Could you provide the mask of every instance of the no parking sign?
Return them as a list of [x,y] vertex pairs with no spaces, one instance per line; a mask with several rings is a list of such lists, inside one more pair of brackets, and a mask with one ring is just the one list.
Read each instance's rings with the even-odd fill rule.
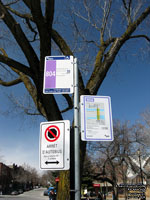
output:
[[42,122],[40,125],[40,169],[51,170],[68,170],[70,167],[70,121],[68,120],[62,120],[64,121],[46,122]]
[[54,142],[54,141],[58,140],[58,139],[60,135],[60,130],[57,126],[53,125],[49,126],[45,131],[45,136],[46,140],[50,142]]

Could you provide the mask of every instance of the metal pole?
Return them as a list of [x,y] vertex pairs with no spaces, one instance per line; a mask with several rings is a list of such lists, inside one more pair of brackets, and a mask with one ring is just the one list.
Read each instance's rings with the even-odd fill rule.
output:
[[80,192],[80,147],[79,130],[79,100],[78,83],[78,71],[77,62],[77,58],[75,58],[74,61],[74,76],[75,81],[74,86],[74,138],[75,142],[74,144],[75,160],[75,200],[80,200],[81,195]]
[[141,156],[139,152],[139,160],[140,168],[141,180],[143,186],[143,174],[141,162]]

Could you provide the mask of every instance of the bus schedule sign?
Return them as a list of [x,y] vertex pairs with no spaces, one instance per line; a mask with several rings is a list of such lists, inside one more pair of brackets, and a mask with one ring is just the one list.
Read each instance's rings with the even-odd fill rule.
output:
[[73,93],[73,63],[74,65],[73,60],[74,62],[73,56],[46,56],[45,59],[44,76],[43,93],[46,94],[68,94]]
[[112,119],[111,102],[111,98],[108,96],[99,96],[85,95],[81,95],[80,99],[81,101],[81,139],[84,141],[112,141],[113,139],[113,126]]

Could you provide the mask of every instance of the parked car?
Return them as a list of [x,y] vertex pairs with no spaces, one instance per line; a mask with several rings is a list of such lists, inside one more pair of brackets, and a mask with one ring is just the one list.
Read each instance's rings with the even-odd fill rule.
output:
[[19,194],[22,194],[23,192],[22,188],[21,190],[20,188],[18,191]]
[[45,190],[43,195],[46,196],[48,196],[48,190],[49,189]]
[[11,195],[18,195],[19,194],[18,191],[13,191],[12,190]]

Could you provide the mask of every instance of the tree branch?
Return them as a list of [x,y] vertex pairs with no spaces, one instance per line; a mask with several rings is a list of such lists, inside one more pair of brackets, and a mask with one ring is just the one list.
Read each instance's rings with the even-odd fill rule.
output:
[[150,38],[148,36],[144,35],[133,35],[135,36],[130,36],[129,40],[130,39],[137,38],[144,38],[149,42],[150,42]]
[[115,36],[114,38],[109,38],[108,40],[104,41],[104,44],[103,45],[107,47],[116,40]]
[[111,8],[112,2],[112,0],[109,0],[109,3],[107,9],[106,7],[106,11],[104,8],[104,15],[101,30],[100,28],[101,36],[101,43],[105,42],[104,41],[104,34],[107,22],[108,22],[108,20]]
[[82,35],[81,32],[80,33],[79,29],[74,19],[73,22],[75,29],[77,33],[78,34],[79,34],[83,41],[87,43],[92,43],[95,44],[99,49],[99,45],[93,40],[87,40],[84,33]]
[[57,31],[53,29],[52,32],[52,38],[54,41],[58,46],[64,55],[73,55],[73,53],[65,41],[63,37],[62,39],[62,37]]
[[[43,27],[45,30],[45,27],[43,25],[45,24],[43,15],[42,14],[41,6],[40,4],[40,0],[30,0],[30,7],[34,22],[36,23],[39,33],[40,37],[44,36],[43,35]],[[26,3],[27,0],[25,0]]]
[[30,9],[31,7],[31,1],[29,0],[23,0],[23,1],[28,8]]
[[37,66],[39,66],[39,61],[37,56],[34,50],[28,41],[28,40],[25,35],[20,26],[15,20],[12,16],[7,10],[0,0],[0,15],[4,15],[3,20],[8,27],[15,38],[17,42],[21,48],[23,52],[26,57],[31,68],[36,75],[37,72]]
[[137,28],[144,20],[150,13],[150,7],[149,7],[145,9],[145,10],[139,17],[139,18],[129,25],[126,30],[124,34],[120,37],[116,38],[109,49],[107,53],[107,54],[102,55],[104,56],[103,59],[100,51],[98,52],[95,64],[95,67],[91,76],[87,84],[86,88],[89,89],[90,93],[92,94],[96,94],[99,88],[107,73],[109,69],[116,57],[120,49],[129,38],[130,40],[130,38],[133,33]]
[[15,10],[8,6],[6,6],[7,9],[17,16],[25,19],[29,19],[29,20],[33,21],[33,18],[31,14],[29,13],[23,14]]
[[[15,67],[14,68],[12,65],[8,67],[12,68],[11,69],[19,75],[19,78],[18,79],[7,83],[3,81],[0,81],[0,85],[1,84],[4,86],[10,86],[18,83],[22,81],[24,84],[26,88],[33,100],[40,113],[45,117],[46,117],[46,114],[41,102],[39,101],[41,100],[37,99],[37,90],[36,88],[31,81],[27,75],[20,70],[23,68],[23,64],[21,69],[17,69],[15,64]],[[8,59],[9,59],[7,54],[4,49],[1,48],[0,50],[3,54],[4,57]]]
[[65,94],[63,94],[63,95],[68,103],[68,107],[65,109],[60,112],[63,113],[73,108],[73,105],[72,100],[69,95]]
[[9,6],[15,4],[21,0],[16,0],[13,2],[5,4],[5,6]]
[[0,85],[5,86],[7,87],[16,85],[22,82],[23,81],[19,78],[16,78],[18,79],[8,82],[6,82],[0,79]]
[[127,13],[126,15],[128,23],[129,26],[132,22],[131,15],[131,8],[132,0],[129,0],[128,5],[127,4],[126,0],[122,0],[124,7]]
[[46,113],[44,107],[43,108],[41,101],[40,103],[40,99],[37,98],[37,90],[35,86],[34,86],[32,82],[29,78],[30,77],[28,77],[24,74],[20,72],[19,73],[20,77],[24,84],[26,88],[33,100],[35,104],[38,109],[39,112],[45,117],[46,117]]
[[34,37],[32,41],[28,41],[30,42],[34,42],[36,39],[37,31],[33,30],[35,29],[31,27],[33,26],[30,24],[30,19],[33,23],[33,18],[31,14],[28,13],[24,14],[20,13],[17,11],[8,6],[7,5],[7,9],[11,11],[12,13],[21,18],[25,19],[26,22],[28,26],[32,33],[33,32],[34,33]]
[[30,42],[34,42],[36,39],[37,33],[38,35],[37,30],[36,32],[30,23],[29,19],[26,18],[26,22],[28,26],[32,33],[33,31],[34,35],[33,40],[29,41]]
[[45,15],[46,23],[50,31],[51,31],[52,27],[52,24],[54,16],[54,8],[55,0],[46,0],[45,13]]
[[122,0],[124,5],[124,8],[127,10],[128,9],[126,3],[126,1],[124,0]]
[[0,55],[0,62],[1,62],[9,66],[9,67],[13,67],[13,68],[18,70],[31,77],[33,76],[32,72],[31,72],[30,68],[29,68],[26,66],[16,61],[1,54]]
[[[54,41],[58,46],[64,55],[73,55],[73,53],[70,48],[65,41],[56,30],[53,29],[52,32],[52,38]],[[82,92],[85,88],[84,87],[84,85],[82,77],[80,70],[79,71],[79,91],[80,89],[79,93],[81,94],[82,93],[81,90]]]
[[40,116],[42,114],[40,113],[33,113],[29,112],[29,109],[25,109],[24,107],[24,111],[27,115],[34,116]]
[[[41,5],[41,1],[39,0],[30,0],[30,7],[31,13],[33,17],[33,19],[37,27],[39,33],[40,39],[40,72],[43,73],[43,69],[45,57],[47,55],[51,55],[51,32],[50,23],[52,26],[52,21],[49,21],[49,27],[47,24],[43,15]],[[49,7],[49,11],[52,12],[54,12],[54,9],[50,9]],[[53,14],[55,13],[50,13],[51,17]],[[27,2],[27,0],[24,0],[24,2]],[[53,20],[53,17],[50,19]],[[52,5],[51,3],[50,5]],[[53,0],[52,1],[53,3]]]

